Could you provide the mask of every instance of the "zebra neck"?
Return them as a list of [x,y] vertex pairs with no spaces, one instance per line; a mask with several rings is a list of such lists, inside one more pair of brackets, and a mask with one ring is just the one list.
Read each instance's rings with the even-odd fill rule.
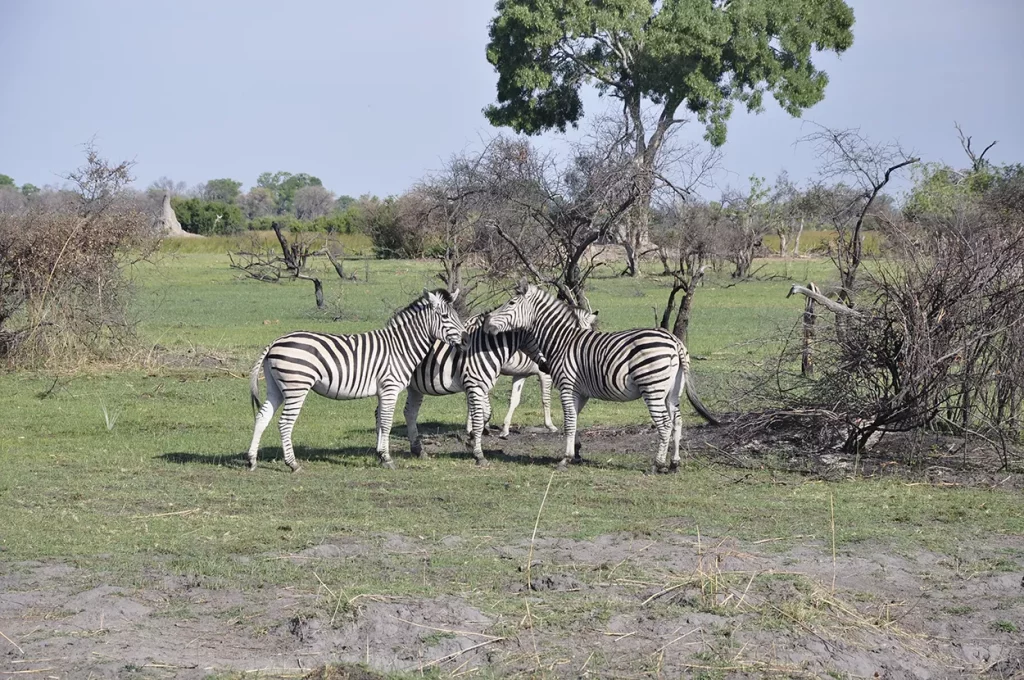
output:
[[546,314],[539,315],[535,320],[531,330],[534,336],[537,346],[541,352],[549,361],[560,355],[570,340],[574,337],[585,332],[576,326],[573,319],[568,318],[557,309],[552,309]]
[[379,338],[384,339],[392,346],[402,348],[404,355],[418,362],[425,358],[433,345],[434,340],[427,330],[424,319],[419,315],[411,315],[388,325],[384,328],[371,331],[371,334],[376,334]]

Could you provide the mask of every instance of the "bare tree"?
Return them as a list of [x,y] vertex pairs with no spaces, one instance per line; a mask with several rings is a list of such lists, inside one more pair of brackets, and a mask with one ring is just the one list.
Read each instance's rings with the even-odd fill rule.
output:
[[298,219],[303,220],[311,220],[329,215],[333,211],[335,198],[334,193],[319,185],[309,185],[296,190],[294,198],[294,205]]
[[147,189],[147,192],[152,192],[157,198],[161,198],[165,193],[170,195],[171,197],[182,196],[186,193],[188,187],[186,182],[181,181],[177,182],[165,176],[163,176],[151,183]]
[[972,149],[972,137],[965,135],[959,124],[954,121],[954,126],[957,131],[959,140],[964,151],[967,155],[971,162],[971,168],[973,172],[977,173],[989,165],[989,162],[985,158],[986,153],[996,145],[998,141],[994,141],[987,145],[979,154]]
[[804,137],[801,142],[811,143],[821,160],[819,175],[823,180],[837,184],[837,189],[826,194],[831,200],[828,208],[829,218],[838,235],[832,258],[840,274],[839,300],[851,308],[854,304],[857,275],[864,256],[863,249],[865,224],[882,192],[895,173],[907,166],[919,162],[919,158],[906,151],[897,143],[874,143],[855,129],[840,130],[819,126],[818,131]]
[[323,308],[325,304],[322,281],[307,266],[311,257],[327,256],[340,278],[345,279],[342,263],[335,252],[338,248],[327,235],[306,233],[292,234],[290,240],[283,232],[279,222],[274,221],[271,226],[277,238],[280,251],[265,247],[254,233],[249,246],[229,253],[230,267],[255,280],[271,283],[297,279],[312,281],[317,308]]
[[724,190],[721,201],[728,219],[725,223],[724,247],[727,259],[733,262],[735,269],[731,277],[744,280],[751,275],[754,259],[763,245],[763,238],[777,229],[784,219],[785,206],[793,190],[784,172],[774,186],[766,184],[762,177],[751,176],[749,190],[744,193],[734,190]]
[[[663,261],[674,281],[659,323],[660,327],[671,330],[685,345],[688,338],[688,326],[694,298],[698,286],[711,259],[720,247],[722,228],[725,217],[720,206],[692,201],[688,204],[679,200],[655,211],[651,227],[651,237],[664,255]],[[676,316],[673,324],[672,318],[674,311]]]
[[269,189],[265,187],[253,187],[250,191],[240,196],[238,200],[238,204],[244,215],[249,219],[254,219],[271,215],[275,213],[275,202],[273,192]]
[[495,227],[495,232],[503,242],[491,250],[491,263],[497,264],[508,255],[536,280],[554,286],[560,298],[575,305],[586,306],[586,280],[600,263],[591,247],[611,241],[616,225],[638,196],[632,170],[632,159],[615,143],[605,144],[600,141],[576,145],[566,160],[560,161],[552,154],[541,154],[526,141],[498,138],[493,143],[482,167],[488,199],[487,218]]
[[429,242],[428,249],[432,256],[441,261],[443,269],[437,276],[448,289],[462,291],[456,303],[461,313],[467,313],[478,299],[474,293],[489,273],[469,266],[473,257],[486,248],[489,223],[484,215],[492,205],[488,180],[484,168],[493,149],[493,141],[477,153],[465,152],[451,156],[441,170],[426,177],[408,194],[409,198],[403,205],[404,215],[416,223]]

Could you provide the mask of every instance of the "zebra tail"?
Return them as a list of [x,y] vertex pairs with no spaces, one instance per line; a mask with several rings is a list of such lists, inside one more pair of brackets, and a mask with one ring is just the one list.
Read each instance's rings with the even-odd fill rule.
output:
[[[269,352],[271,345],[268,345],[263,351],[254,365],[250,373],[250,394],[255,418],[262,405],[259,389],[258,380],[263,361]],[[271,377],[267,376],[268,380]]]
[[690,376],[689,364],[690,364],[687,350],[679,342],[679,356],[680,366],[684,388],[688,400],[698,414],[710,424],[716,426],[722,424],[707,408],[702,402],[697,394]]

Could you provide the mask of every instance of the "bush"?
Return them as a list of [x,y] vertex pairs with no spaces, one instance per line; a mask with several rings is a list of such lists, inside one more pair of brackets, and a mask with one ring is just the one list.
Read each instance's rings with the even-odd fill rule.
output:
[[374,252],[378,259],[413,259],[423,257],[428,247],[428,236],[422,225],[415,219],[409,218],[409,203],[417,199],[409,194],[399,198],[391,196],[382,201],[375,199],[360,201],[366,216],[366,228],[373,242]]
[[178,220],[184,230],[190,233],[205,235],[214,235],[234,233],[245,229],[246,221],[239,206],[218,201],[209,201],[198,198],[172,198],[172,206]]
[[129,314],[130,286],[125,272],[130,260],[144,254],[155,244],[150,217],[130,194],[105,195],[102,205],[88,207],[84,202],[67,197],[35,202],[21,211],[0,213],[0,358],[10,365],[76,363],[90,356],[104,356],[112,346],[122,346],[134,337],[134,321]]

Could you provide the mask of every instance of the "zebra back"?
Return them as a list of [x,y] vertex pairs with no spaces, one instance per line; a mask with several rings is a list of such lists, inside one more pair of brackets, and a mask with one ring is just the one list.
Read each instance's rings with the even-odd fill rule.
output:
[[395,314],[383,328],[363,333],[342,335],[302,331],[294,332],[277,339],[266,351],[262,365],[270,370],[284,392],[312,389],[320,394],[338,399],[358,398],[373,395],[382,383],[398,384],[402,389],[408,384],[412,372],[427,354],[436,340],[461,338],[465,328],[450,304],[454,298],[445,291],[432,291],[425,294]]

